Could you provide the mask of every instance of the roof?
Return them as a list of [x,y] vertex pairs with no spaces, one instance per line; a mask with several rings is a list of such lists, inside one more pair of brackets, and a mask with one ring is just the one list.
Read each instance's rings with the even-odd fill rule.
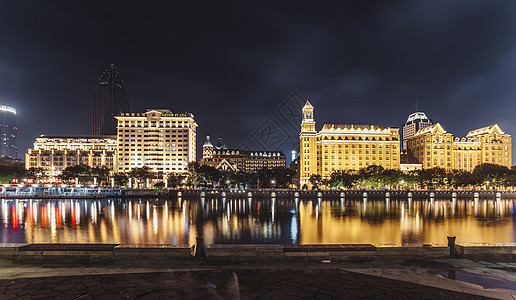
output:
[[429,133],[433,133],[437,130],[444,134],[446,132],[440,123],[438,123],[433,125],[432,125],[419,130],[418,131],[414,136],[417,136],[423,134]]
[[82,135],[68,136],[67,136],[47,135],[42,135],[38,138],[60,139],[115,139],[116,141],[117,137],[116,135],[88,135],[80,136]]
[[496,131],[500,134],[504,134],[504,133],[497,124],[496,124],[480,128],[469,132],[466,137],[470,137],[487,134],[492,134],[494,130],[495,131]]
[[307,100],[303,108],[303,109],[308,108],[314,108],[308,100]]
[[428,118],[424,112],[415,112],[411,114],[410,114],[406,122],[406,124],[412,123],[415,122],[430,122],[431,124],[432,120]]
[[392,129],[397,130],[399,129],[395,127],[388,127],[376,125],[356,125],[334,124],[324,124],[324,125],[320,132],[325,133],[331,132],[332,133],[340,133],[338,132],[346,133],[350,132],[351,133],[390,133]]
[[168,109],[146,109],[146,113],[150,112],[155,111],[159,112],[163,114],[172,114],[172,111]]
[[213,146],[210,140],[210,136],[208,136],[207,135],[206,140],[203,146],[204,147],[213,147]]
[[[258,156],[269,156],[269,154],[275,156],[285,156],[285,154],[281,151],[275,151],[255,150],[251,150],[231,149],[214,149],[214,154],[219,155],[237,155]],[[217,153],[222,152],[222,154]]]
[[360,130],[368,129],[368,130],[372,129],[376,130],[379,129],[381,130],[386,129],[388,128],[384,126],[374,125],[352,125],[334,124],[325,124],[322,129],[323,130],[330,130],[332,127],[334,130],[338,129],[342,130],[343,129],[362,129]]

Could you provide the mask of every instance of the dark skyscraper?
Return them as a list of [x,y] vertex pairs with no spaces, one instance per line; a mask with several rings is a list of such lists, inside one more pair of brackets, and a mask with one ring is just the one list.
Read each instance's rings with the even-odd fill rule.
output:
[[125,85],[116,68],[111,64],[103,73],[100,78],[93,96],[93,120],[92,135],[116,135],[117,127],[117,120],[113,117],[120,113],[125,112],[129,112],[129,102]]
[[16,109],[5,105],[0,105],[0,156],[8,156],[13,158],[17,158],[18,147],[17,146],[17,138],[16,115]]

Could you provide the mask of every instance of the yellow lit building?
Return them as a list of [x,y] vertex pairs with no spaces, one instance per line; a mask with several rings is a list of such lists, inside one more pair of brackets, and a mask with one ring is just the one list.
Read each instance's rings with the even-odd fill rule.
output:
[[188,163],[196,160],[196,131],[197,125],[192,114],[188,113],[180,114],[173,113],[169,110],[165,109],[149,109],[143,113],[124,113],[115,117],[118,121],[117,129],[118,133],[117,172],[129,172],[134,168],[138,168],[146,166],[156,173],[182,173],[186,172]]
[[29,149],[25,156],[25,163],[26,169],[33,167],[38,168],[42,168],[48,176],[58,176],[65,168],[81,164],[87,165],[91,168],[105,166],[112,170],[114,169],[114,164],[116,155],[117,141],[115,136],[43,136],[36,139],[33,148]]
[[484,163],[498,164],[510,168],[512,163],[511,156],[511,136],[503,132],[497,124],[475,130],[469,132],[465,138],[454,138],[452,134],[445,131],[439,123],[420,130],[411,138],[407,142],[408,151],[422,164],[424,169],[439,167],[451,170],[452,169],[471,171],[478,165]]
[[377,165],[387,169],[400,169],[400,152],[399,129],[374,125],[347,125],[325,124],[320,132],[315,130],[314,107],[307,101],[302,110],[302,119],[300,137],[300,157],[299,161],[300,175],[300,186],[307,184],[311,175],[320,175],[328,178],[332,172],[338,170],[357,170],[372,165]]

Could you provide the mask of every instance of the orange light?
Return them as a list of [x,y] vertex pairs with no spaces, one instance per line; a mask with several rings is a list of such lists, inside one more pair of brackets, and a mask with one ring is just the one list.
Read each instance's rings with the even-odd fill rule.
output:
[[11,183],[16,184],[20,183],[19,182],[19,179],[17,178],[13,178],[11,181]]

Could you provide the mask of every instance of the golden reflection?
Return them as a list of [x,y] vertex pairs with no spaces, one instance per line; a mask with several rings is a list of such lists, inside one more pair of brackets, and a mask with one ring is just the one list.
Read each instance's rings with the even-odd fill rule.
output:
[[144,200],[143,208],[139,200],[0,200],[0,222],[5,229],[0,242],[61,243],[104,243],[193,245],[197,236],[204,236],[206,244],[217,243],[401,243],[446,243],[446,235],[456,235],[458,242],[515,242],[514,201],[497,199],[452,199],[403,200],[391,199],[377,200],[367,199],[330,201],[294,199],[216,199],[206,198],[204,203],[200,200]]

